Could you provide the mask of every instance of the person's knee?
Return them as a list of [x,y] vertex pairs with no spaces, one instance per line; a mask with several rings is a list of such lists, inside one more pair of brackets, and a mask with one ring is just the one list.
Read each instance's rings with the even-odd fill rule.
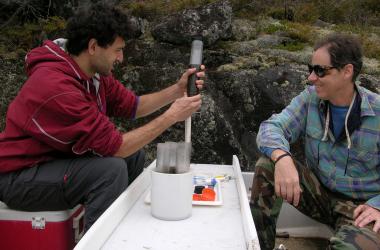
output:
[[143,171],[145,163],[145,151],[142,149],[138,151],[137,154],[136,167],[139,171],[140,174]]
[[[252,184],[252,188],[251,199],[256,199],[264,193],[273,193],[272,186],[274,182],[274,165],[272,161],[267,157],[265,156],[261,156],[256,163],[255,167],[254,176]],[[268,191],[268,187],[272,191],[270,192]]]
[[145,163],[145,154],[144,150],[141,149],[132,155],[124,159],[127,165],[128,171],[129,183],[132,183],[143,171]]
[[107,160],[106,165],[107,163],[106,172],[111,175],[119,174],[123,174],[127,170],[127,166],[125,162],[122,158],[114,157],[108,157]]
[[337,229],[335,235],[330,238],[330,242],[329,249],[379,249],[380,243],[380,236],[375,232],[370,229],[372,228],[366,227],[360,228],[355,226],[351,224],[347,224],[342,226]]
[[270,158],[267,158],[269,157],[263,155],[263,156],[260,157],[257,161],[255,165],[255,168],[272,168],[274,165]]
[[254,169],[255,175],[259,175],[264,174],[269,177],[270,176],[274,174],[274,165],[272,161],[267,157],[265,156],[261,156],[257,161],[255,165],[255,171]]
[[127,165],[125,161],[121,158],[115,157],[108,157],[106,163],[107,165],[105,169],[104,168],[104,173],[103,178],[104,178],[108,179],[105,181],[113,183],[111,184],[117,188],[115,189],[124,190],[128,185],[128,174]]

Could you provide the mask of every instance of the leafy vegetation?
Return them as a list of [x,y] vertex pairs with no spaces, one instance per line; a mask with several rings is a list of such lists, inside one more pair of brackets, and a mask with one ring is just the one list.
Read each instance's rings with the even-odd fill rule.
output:
[[66,21],[61,17],[54,16],[46,19],[41,19],[36,22],[29,22],[22,24],[7,26],[1,30],[2,34],[0,38],[0,56],[11,57],[23,54],[28,50],[40,44],[44,39],[48,38],[54,38],[57,34],[62,33],[66,25]]
[[287,36],[293,40],[293,42],[289,42],[275,47],[281,49],[292,51],[302,50],[306,45],[313,45],[314,39],[315,29],[311,25],[294,22],[286,21],[288,20],[284,20],[278,23],[272,23],[268,26],[261,29],[260,31],[261,33],[272,34],[279,32],[283,32]]
[[249,17],[256,20],[261,18],[264,16],[270,16],[276,19],[282,19],[305,23],[312,23],[319,19],[328,22],[337,24],[366,25],[379,25],[380,21],[380,5],[378,0],[335,0],[337,1],[325,0],[257,0],[255,1],[232,1],[237,12],[236,15],[245,18]]
[[[302,48],[304,44],[313,44],[315,37],[315,29],[313,25],[317,20],[335,24],[334,30],[359,34],[368,57],[380,58],[378,40],[366,38],[365,33],[371,32],[380,36],[380,32],[371,30],[372,25],[380,25],[380,5],[377,0],[307,0],[230,0],[233,7],[235,17],[245,18],[257,21],[270,17],[281,20],[280,25],[275,24],[259,29],[259,33],[272,34],[278,32],[286,32],[290,38],[297,42],[288,45],[291,49]],[[32,0],[18,6],[19,16],[17,16],[19,24],[10,26],[0,27],[3,36],[0,39],[0,56],[7,52],[15,53],[15,47],[20,51],[27,50],[37,45],[45,38],[52,39],[56,33],[63,32],[65,25],[65,18],[57,16],[49,17],[49,13],[60,13],[54,1],[41,1]],[[196,8],[219,0],[146,0],[142,1],[130,0],[122,0],[119,5],[135,15],[150,20],[158,19],[162,16],[177,12],[187,8]],[[2,18],[11,15],[9,13]]]
[[280,31],[286,31],[287,29],[288,28],[284,25],[280,23],[271,23],[270,25],[266,27],[259,31],[264,32],[268,34],[273,34]]
[[120,5],[125,8],[131,11],[133,15],[145,18],[149,20],[156,18],[160,16],[171,14],[182,10],[189,7],[193,8],[196,7],[213,2],[216,2],[216,0],[176,0],[172,1],[160,0],[146,0],[144,1],[121,1]]
[[[171,14],[183,10],[187,8],[194,8],[215,2],[220,1],[221,0],[170,0],[172,1],[164,0],[146,0],[142,1],[128,0],[124,0],[119,4],[123,7],[131,11],[132,14],[152,20],[161,16]],[[250,19],[254,19],[252,14],[255,14],[256,5],[252,4],[256,1],[248,0],[230,0],[234,11],[241,17],[244,17]]]
[[369,57],[370,58],[375,58],[380,61],[380,29],[379,27],[371,26],[353,25],[347,24],[340,24],[333,27],[333,31],[340,32],[344,32],[348,33],[357,34],[360,41],[361,41],[363,48],[365,56]]
[[295,41],[296,42],[291,42],[279,45],[274,48],[278,49],[281,49],[291,51],[299,51],[304,49],[307,44]]
[[[329,30],[357,34],[363,45],[365,57],[380,59],[380,7],[379,0],[338,0],[334,1],[328,0],[230,0],[234,13],[234,17],[252,20],[257,24],[256,30],[258,34],[273,34],[282,33],[291,40],[282,43],[274,48],[292,51],[302,50],[307,46],[312,45],[321,32],[314,24],[318,21],[325,22]],[[64,31],[66,24],[66,19],[80,3],[86,4],[97,0],[80,1],[64,0],[30,0],[26,1],[11,1],[13,5],[6,6],[6,1],[0,2],[0,63],[7,72],[0,75],[0,130],[4,129],[4,115],[11,99],[14,97],[26,78],[23,72],[23,58],[28,50],[40,44],[46,38],[53,39],[61,35]],[[221,0],[120,0],[120,6],[128,10],[133,15],[147,19],[153,23],[163,16],[190,8],[198,7]],[[232,44],[228,41],[221,41],[216,45],[221,49],[229,50]],[[277,20],[263,24],[269,17]],[[273,61],[279,59],[273,57]]]

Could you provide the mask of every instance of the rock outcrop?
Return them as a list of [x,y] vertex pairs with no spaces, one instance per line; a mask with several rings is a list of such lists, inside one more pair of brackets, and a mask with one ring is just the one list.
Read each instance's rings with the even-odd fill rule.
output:
[[[190,42],[194,35],[203,35],[205,46],[203,61],[207,68],[206,88],[202,91],[203,104],[199,113],[193,115],[192,138],[193,147],[192,162],[207,163],[230,164],[233,153],[238,156],[244,170],[252,170],[258,155],[255,139],[260,123],[274,113],[281,111],[290,101],[295,96],[306,87],[308,74],[307,65],[313,50],[309,47],[296,51],[289,51],[277,48],[283,44],[292,43],[294,38],[286,32],[276,32],[272,34],[261,34],[262,27],[282,25],[275,19],[261,20],[261,24],[248,20],[235,18],[229,1],[221,1],[198,8],[190,9],[163,18],[157,23],[149,22],[138,18],[133,19],[136,26],[136,34],[142,33],[141,37],[127,41],[125,52],[125,61],[121,67],[115,70],[115,74],[127,87],[132,89],[139,95],[159,90],[175,82],[188,66],[190,55]],[[366,58],[364,62],[365,73],[360,76],[359,81],[370,90],[380,93],[380,68],[377,60]],[[184,141],[184,123],[179,123],[169,129],[153,142],[145,147],[149,161],[154,160],[158,141]],[[115,122],[120,129],[125,131],[142,125],[158,115],[154,114],[148,117],[134,121],[115,119]],[[14,63],[2,62],[2,65],[11,69],[9,77],[1,77],[7,86],[20,85],[21,77],[15,76],[21,72],[21,66],[15,75]],[[0,88],[2,98],[15,95],[17,91]],[[330,25],[317,23],[320,34],[332,31],[323,30]],[[292,147],[296,154],[303,157],[298,143]],[[5,108],[1,107],[1,115],[5,115]]]
[[151,32],[153,36],[157,41],[166,42],[174,44],[190,44],[193,36],[202,36],[206,46],[210,46],[220,39],[225,39],[230,37],[232,33],[231,23],[232,21],[232,8],[229,1],[222,1],[194,9],[187,9],[179,13],[171,15],[165,18],[153,28]]
[[[256,145],[256,136],[260,123],[274,113],[279,112],[299,93],[306,87],[308,74],[306,65],[309,61],[313,50],[309,47],[301,51],[294,52],[273,48],[278,45],[292,42],[292,38],[283,33],[268,35],[259,35],[256,22],[242,19],[234,19],[231,7],[227,1],[221,1],[198,8],[189,9],[162,19],[160,23],[152,27],[151,33],[154,40],[140,39],[129,41],[126,49],[127,61],[123,76],[128,85],[139,93],[144,93],[160,89],[175,81],[187,67],[190,55],[190,49],[189,45],[193,36],[200,33],[204,35],[206,47],[204,51],[204,63],[207,68],[207,77],[206,84],[203,94],[203,104],[200,112],[193,116],[192,137],[193,149],[192,162],[223,163],[230,163],[233,154],[238,155],[243,167],[248,170],[252,170],[259,154]],[[177,124],[162,135],[154,142],[171,141],[180,141],[184,139],[184,124]],[[373,91],[379,92],[379,82],[377,76],[362,75],[360,80]],[[293,146],[296,155],[302,157],[301,143]],[[155,143],[147,147],[153,151],[149,153],[154,159]],[[272,24],[277,26],[277,21],[269,18],[267,26]],[[151,119],[149,116],[143,123]]]

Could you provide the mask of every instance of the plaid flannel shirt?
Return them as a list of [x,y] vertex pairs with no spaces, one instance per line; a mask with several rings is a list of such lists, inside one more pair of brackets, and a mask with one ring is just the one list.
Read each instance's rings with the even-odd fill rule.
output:
[[349,134],[352,144],[349,150],[346,138],[337,141],[329,127],[327,140],[322,140],[324,131],[327,102],[319,99],[313,86],[307,87],[301,94],[294,98],[291,102],[281,113],[273,115],[261,124],[257,138],[257,145],[262,152],[264,148],[281,149],[290,153],[290,143],[294,142],[300,137],[304,138],[306,163],[325,186],[332,191],[343,194],[355,200],[365,200],[367,204],[380,210],[380,96],[362,87],[356,85],[359,100],[357,112],[358,122],[355,118],[348,121],[358,123],[358,127]]

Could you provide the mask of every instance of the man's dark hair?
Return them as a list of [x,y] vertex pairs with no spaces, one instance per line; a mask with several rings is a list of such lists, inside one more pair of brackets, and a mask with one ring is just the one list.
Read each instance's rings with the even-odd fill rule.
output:
[[360,42],[356,38],[351,35],[345,34],[340,34],[339,33],[335,34],[329,35],[324,38],[316,43],[314,47],[314,51],[322,47],[326,47],[330,55],[331,61],[332,66],[342,69],[346,64],[352,64],[354,69],[352,81],[355,81],[361,70],[363,64],[362,59],[362,48]]
[[68,40],[67,47],[67,51],[71,54],[78,55],[83,51],[87,49],[89,40],[95,38],[99,46],[104,47],[104,48],[112,44],[119,35],[121,37],[125,40],[132,37],[136,32],[132,26],[128,15],[124,13],[119,9],[103,3],[98,3],[87,7],[79,8],[75,14],[68,21],[66,29],[66,36]]

